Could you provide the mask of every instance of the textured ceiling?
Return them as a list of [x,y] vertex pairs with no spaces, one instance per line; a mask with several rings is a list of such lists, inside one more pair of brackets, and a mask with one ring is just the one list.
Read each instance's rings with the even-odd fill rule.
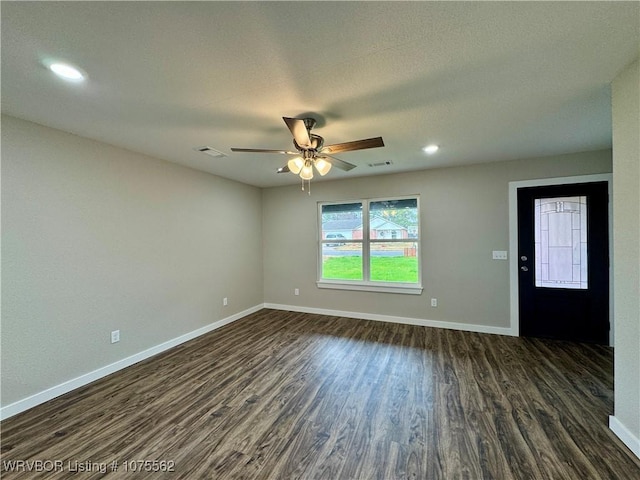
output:
[[[230,153],[230,147],[292,149],[291,136],[281,117],[312,113],[319,121],[314,131],[331,144],[382,135],[386,147],[337,155],[359,167],[347,173],[334,169],[325,178],[332,179],[599,149],[611,147],[610,81],[640,53],[640,2],[95,2],[2,2],[2,112],[15,116],[260,187],[297,183],[295,175],[274,173],[286,160],[286,156]],[[84,69],[89,77],[83,84],[69,84],[57,78],[43,66],[50,59],[66,60]],[[225,158],[215,159],[192,150],[205,144],[225,153]],[[437,155],[427,156],[420,149],[429,142],[442,146]],[[368,164],[392,160],[392,166],[371,168]]]

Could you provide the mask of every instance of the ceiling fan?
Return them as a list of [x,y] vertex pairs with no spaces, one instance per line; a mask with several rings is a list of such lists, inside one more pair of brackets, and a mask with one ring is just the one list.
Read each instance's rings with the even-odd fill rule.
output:
[[317,121],[313,118],[294,118],[282,117],[293,136],[293,144],[296,151],[262,149],[236,148],[230,148],[234,152],[267,153],[273,153],[289,155],[297,155],[284,166],[278,169],[277,173],[291,172],[301,177],[303,181],[312,179],[314,167],[322,177],[326,175],[333,166],[346,171],[353,169],[356,165],[341,160],[333,156],[333,154],[350,151],[381,147],[384,146],[382,137],[378,137],[324,146],[324,138],[311,132]]

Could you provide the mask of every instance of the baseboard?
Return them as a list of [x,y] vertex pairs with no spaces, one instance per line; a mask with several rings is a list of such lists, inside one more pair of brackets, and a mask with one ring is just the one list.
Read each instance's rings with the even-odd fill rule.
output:
[[269,303],[265,303],[263,307],[273,309],[336,316],[359,319],[389,322],[447,329],[511,336],[514,336],[510,327],[497,327],[481,325],[423,319],[356,312],[334,310],[318,308],[287,305]]
[[640,458],[640,438],[636,437],[631,431],[614,416],[609,416],[609,427],[613,432],[636,456],[636,457]]
[[92,382],[154,356],[167,350],[233,322],[264,308],[264,304],[260,304],[210,324],[206,326],[180,336],[108,365],[70,380],[8,405],[0,408],[0,420],[3,420],[88,384]]

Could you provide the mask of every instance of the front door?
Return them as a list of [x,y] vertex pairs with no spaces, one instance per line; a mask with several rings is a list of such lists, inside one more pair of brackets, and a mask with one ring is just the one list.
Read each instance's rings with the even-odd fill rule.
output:
[[608,229],[608,182],[585,183],[522,188],[518,188],[518,273],[520,334],[524,336],[542,337],[574,341],[604,344],[609,344],[609,262]]

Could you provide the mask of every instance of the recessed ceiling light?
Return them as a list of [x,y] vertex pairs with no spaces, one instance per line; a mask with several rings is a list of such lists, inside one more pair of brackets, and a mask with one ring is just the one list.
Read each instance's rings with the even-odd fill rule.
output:
[[52,63],[48,68],[60,77],[67,80],[76,81],[80,81],[85,78],[84,74],[76,68],[70,65],[62,63]]
[[428,154],[433,154],[437,152],[439,150],[439,146],[434,144],[430,144],[432,145],[425,146],[423,149],[424,152]]

